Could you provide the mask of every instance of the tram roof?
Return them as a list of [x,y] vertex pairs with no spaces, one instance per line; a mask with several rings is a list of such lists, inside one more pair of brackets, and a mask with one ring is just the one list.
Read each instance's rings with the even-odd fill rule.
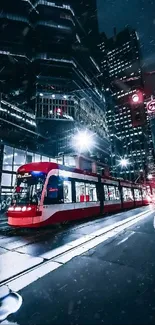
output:
[[78,173],[83,174],[94,176],[95,176],[96,178],[97,174],[91,172],[78,169],[73,167],[69,167],[59,164],[51,162],[33,162],[35,163],[31,163],[20,166],[17,172],[19,173],[23,172],[40,171],[46,173],[53,169],[57,169],[74,172]]

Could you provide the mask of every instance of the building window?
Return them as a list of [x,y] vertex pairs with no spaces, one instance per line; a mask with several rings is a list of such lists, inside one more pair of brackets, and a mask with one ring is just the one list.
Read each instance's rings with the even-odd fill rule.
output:
[[2,173],[2,179],[1,184],[2,186],[11,187],[12,185],[12,174],[6,173]]
[[34,155],[31,153],[27,152],[26,159],[26,163],[32,163],[34,158],[33,159]]
[[35,154],[34,157],[34,161],[36,162],[40,162],[41,160],[41,156],[37,154]]
[[42,157],[42,162],[49,162],[49,157],[43,156]]
[[22,150],[16,149],[15,148],[14,155],[14,162],[13,171],[17,171],[18,168],[26,163],[26,152]]
[[4,146],[4,151],[3,166],[3,170],[5,170],[12,171],[13,157],[13,148],[12,148],[8,146]]

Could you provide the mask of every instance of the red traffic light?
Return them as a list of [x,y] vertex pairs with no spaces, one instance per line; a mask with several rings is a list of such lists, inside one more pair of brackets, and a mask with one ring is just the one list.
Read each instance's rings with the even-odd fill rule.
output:
[[134,105],[138,104],[143,103],[144,99],[143,98],[143,93],[140,91],[135,92],[137,93],[132,94],[131,99],[131,104]]

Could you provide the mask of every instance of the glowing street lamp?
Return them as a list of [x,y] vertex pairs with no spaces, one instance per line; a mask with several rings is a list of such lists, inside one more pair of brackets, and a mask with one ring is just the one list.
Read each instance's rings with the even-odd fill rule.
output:
[[94,135],[88,131],[86,130],[84,131],[79,131],[73,136],[72,143],[73,147],[75,147],[78,152],[90,151],[90,150],[94,145]]
[[129,164],[129,160],[125,158],[122,158],[119,163],[120,166],[123,167],[127,167]]

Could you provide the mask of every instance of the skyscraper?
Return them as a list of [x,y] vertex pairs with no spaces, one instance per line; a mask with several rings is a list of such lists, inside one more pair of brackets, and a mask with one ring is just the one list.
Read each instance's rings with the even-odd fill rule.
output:
[[[91,129],[91,131],[99,137],[98,142],[102,141],[101,150],[106,155],[110,149],[108,137],[108,131],[106,119],[106,111],[105,98],[97,75],[101,73],[95,54],[97,50],[98,29],[96,5],[95,0],[82,0],[46,1],[41,0],[35,1],[26,1],[14,0],[14,4],[8,0],[4,0],[0,17],[2,24],[3,34],[0,40],[1,68],[1,78],[4,82],[1,86],[1,91],[4,97],[12,104],[16,104],[21,108],[36,115],[40,132],[44,130],[44,136],[53,140],[53,144],[50,148],[54,155],[69,148],[70,138],[71,134],[70,130],[80,127]],[[63,138],[66,140],[63,144]],[[58,145],[54,145],[57,141]]]
[[[114,135],[121,139],[123,146],[123,156],[129,159],[130,164],[124,169],[120,170],[120,174],[127,178],[134,180],[139,176],[139,172],[143,170],[146,171],[148,163],[148,155],[149,151],[148,144],[148,133],[145,110],[144,106],[143,81],[141,62],[141,56],[138,36],[135,30],[126,27],[121,33],[117,34],[114,28],[114,36],[108,40],[103,34],[101,37],[100,44],[100,48],[103,53],[103,58],[101,63],[103,76],[103,84],[107,86],[107,91],[111,91],[115,103],[114,107],[109,107],[107,113],[107,118],[109,125],[114,124],[115,126],[115,134],[111,134],[111,141],[113,142]],[[104,74],[105,68],[108,74],[108,78],[104,78]]]

